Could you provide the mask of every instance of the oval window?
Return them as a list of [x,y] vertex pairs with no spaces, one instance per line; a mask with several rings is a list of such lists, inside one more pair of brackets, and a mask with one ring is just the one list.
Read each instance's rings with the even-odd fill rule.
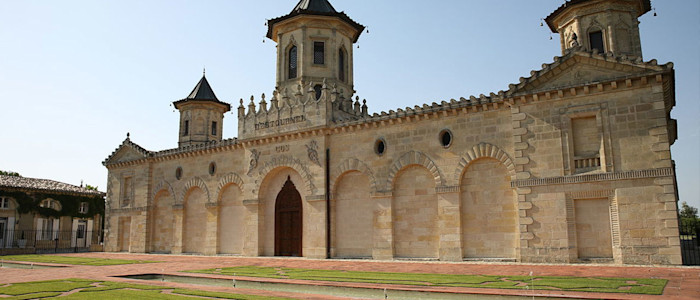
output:
[[445,129],[441,131],[439,135],[439,139],[442,146],[446,148],[450,146],[453,138],[452,139],[452,134],[449,129]]
[[378,139],[375,143],[375,153],[381,156],[382,155],[385,153],[386,149],[386,144],[384,140],[382,139]]
[[216,166],[215,162],[211,162],[209,165],[209,174],[213,176],[216,172]]
[[176,169],[175,176],[177,180],[180,180],[182,177],[182,169],[183,168],[179,167]]

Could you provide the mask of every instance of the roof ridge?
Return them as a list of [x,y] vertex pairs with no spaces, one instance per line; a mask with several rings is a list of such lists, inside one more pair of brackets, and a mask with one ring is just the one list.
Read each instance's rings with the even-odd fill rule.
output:
[[74,193],[98,195],[103,195],[104,193],[97,190],[92,190],[79,186],[51,179],[36,178],[28,177],[14,176],[0,175],[0,186],[12,188],[24,188],[37,190],[67,192]]

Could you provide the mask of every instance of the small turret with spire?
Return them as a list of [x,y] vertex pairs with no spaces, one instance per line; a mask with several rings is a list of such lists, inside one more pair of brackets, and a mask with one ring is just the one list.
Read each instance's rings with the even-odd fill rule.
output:
[[230,110],[230,104],[218,100],[206,78],[206,70],[203,70],[203,76],[189,95],[185,98],[173,103],[176,109],[180,110],[179,147],[182,147],[211,142],[213,141],[218,142],[222,140],[223,122],[224,114]]

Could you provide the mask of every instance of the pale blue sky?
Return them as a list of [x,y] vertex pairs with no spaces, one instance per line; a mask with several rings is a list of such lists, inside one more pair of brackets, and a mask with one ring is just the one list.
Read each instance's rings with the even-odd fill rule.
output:
[[[133,141],[150,150],[161,150],[177,147],[178,116],[168,104],[186,96],[201,77],[202,68],[206,66],[208,79],[220,100],[237,105],[238,99],[272,92],[275,82],[275,49],[273,41],[262,42],[266,31],[265,20],[287,14],[297,0],[218,1],[54,0],[1,0],[0,5],[0,123],[0,169],[16,171],[28,177],[48,178],[78,185],[82,180],[105,191],[107,172],[101,163],[122,141],[129,131]],[[540,20],[562,4],[564,0],[426,1],[331,0],[332,5],[369,29],[359,40],[360,49],[355,49],[355,86],[359,96],[367,99],[370,112],[374,112],[499,91],[561,54],[557,34],[551,41],[547,27],[539,27]],[[677,105],[672,114],[679,122],[679,139],[671,150],[677,165],[681,201],[700,207],[700,68],[700,1],[651,0],[659,16],[649,13],[640,19],[644,59],[675,63]],[[224,123],[224,138],[236,137],[236,115],[227,114]]]

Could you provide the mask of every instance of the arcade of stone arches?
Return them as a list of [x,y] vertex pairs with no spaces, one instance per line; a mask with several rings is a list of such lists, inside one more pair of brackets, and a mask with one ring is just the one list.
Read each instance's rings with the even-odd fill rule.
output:
[[[360,163],[350,167],[338,168],[331,178],[330,220],[330,256],[338,258],[371,258],[380,259],[403,258],[441,258],[441,248],[461,248],[462,258],[486,258],[517,259],[519,245],[518,212],[517,199],[511,185],[512,173],[501,160],[485,156],[467,162],[459,176],[459,186],[451,187],[448,192],[441,191],[435,178],[435,171],[417,162],[400,165],[387,177],[387,193],[377,184],[372,170]],[[154,253],[195,253],[261,256],[323,256],[326,251],[326,200],[301,196],[310,194],[304,179],[292,166],[281,166],[271,170],[262,180],[255,200],[244,199],[240,177],[222,186],[212,196],[202,180],[185,185],[181,204],[176,203],[174,190],[167,184],[156,187],[148,219],[147,251]],[[121,249],[128,247],[128,241],[120,237]],[[217,199],[212,204],[208,199]]]

